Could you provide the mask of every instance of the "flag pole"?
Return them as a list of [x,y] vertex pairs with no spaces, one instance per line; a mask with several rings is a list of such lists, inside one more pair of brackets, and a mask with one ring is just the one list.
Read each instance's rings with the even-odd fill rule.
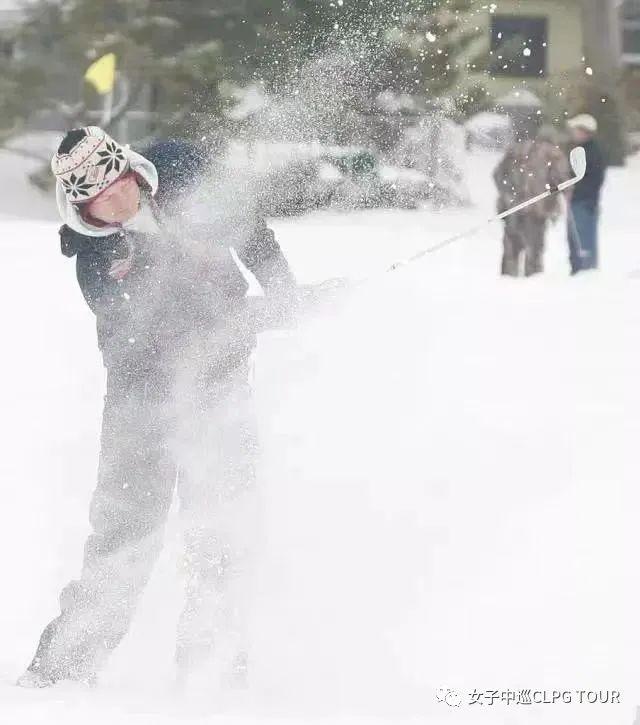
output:
[[104,99],[103,114],[101,122],[101,126],[106,128],[110,123],[112,115],[114,99],[114,90],[113,88],[105,95]]

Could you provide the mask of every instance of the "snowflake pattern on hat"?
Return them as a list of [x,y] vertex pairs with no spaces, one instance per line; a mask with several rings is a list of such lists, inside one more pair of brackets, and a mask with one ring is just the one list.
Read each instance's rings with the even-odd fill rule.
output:
[[106,141],[106,150],[98,152],[98,156],[102,159],[96,163],[99,166],[106,165],[105,174],[109,174],[114,169],[119,172],[121,163],[126,163],[126,160],[121,147],[120,147],[113,141]]
[[68,196],[70,196],[74,199],[76,199],[80,196],[89,197],[89,191],[93,185],[89,183],[86,183],[87,176],[86,174],[79,178],[75,176],[72,172],[68,179],[63,178],[62,183]]

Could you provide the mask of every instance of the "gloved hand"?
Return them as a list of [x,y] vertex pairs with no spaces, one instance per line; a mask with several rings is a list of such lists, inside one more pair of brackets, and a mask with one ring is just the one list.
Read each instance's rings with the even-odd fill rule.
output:
[[320,305],[333,303],[340,299],[349,289],[350,283],[348,279],[344,278],[330,278],[318,284],[306,285],[300,285],[296,288],[298,301],[298,308],[300,313],[310,312]]

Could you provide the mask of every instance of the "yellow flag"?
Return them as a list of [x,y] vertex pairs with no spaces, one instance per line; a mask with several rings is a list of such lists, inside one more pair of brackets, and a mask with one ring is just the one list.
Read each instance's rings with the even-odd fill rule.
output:
[[112,52],[101,57],[92,64],[87,70],[84,77],[87,82],[91,83],[99,94],[106,94],[112,92],[115,84],[116,64],[116,55]]

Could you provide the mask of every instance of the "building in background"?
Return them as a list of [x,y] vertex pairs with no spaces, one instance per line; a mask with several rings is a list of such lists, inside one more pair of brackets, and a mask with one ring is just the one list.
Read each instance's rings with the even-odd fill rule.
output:
[[622,53],[622,60],[625,67],[640,67],[640,0],[627,0],[621,3],[620,12],[620,20],[622,27],[622,38],[623,42]]
[[493,97],[503,96],[515,87],[525,87],[535,92],[543,87],[549,79],[580,68],[583,64],[584,31],[581,5],[580,0],[503,0],[498,4],[488,5],[485,13],[480,16],[483,31],[470,51],[468,58],[471,81],[484,84]]
[[525,87],[534,92],[557,80],[584,73],[586,67],[609,70],[619,68],[621,63],[621,29],[619,19],[619,0],[503,0],[486,6],[486,12],[474,16],[474,22],[479,18],[483,31],[466,55],[472,82],[485,84],[489,92],[495,97],[503,95],[517,87]]
[[[471,86],[483,86],[494,101],[516,95],[534,94],[540,97],[548,119],[558,123],[566,114],[586,111],[597,117],[600,123],[606,153],[611,163],[618,164],[624,160],[626,142],[622,121],[626,118],[624,84],[620,84],[627,49],[631,41],[627,31],[623,34],[627,48],[623,48],[622,6],[620,0],[501,0],[483,6],[484,12],[474,14],[473,21],[481,26],[481,33],[468,50],[465,58]],[[640,0],[631,3],[637,11],[640,7]],[[540,112],[532,105],[531,114]],[[640,11],[635,17],[640,20]]]
[[628,111],[628,127],[634,134],[636,141],[635,145],[640,144],[640,0],[627,0],[621,3],[620,12],[620,18],[622,33],[622,46],[623,84],[625,98]]

